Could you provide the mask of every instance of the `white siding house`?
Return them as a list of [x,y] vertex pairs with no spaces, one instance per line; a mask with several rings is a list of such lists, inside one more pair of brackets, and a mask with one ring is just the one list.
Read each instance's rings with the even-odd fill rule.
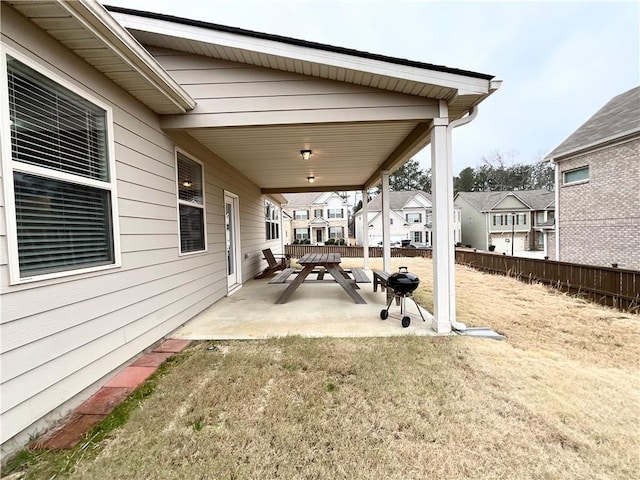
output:
[[[416,246],[422,246],[431,247],[433,238],[432,226],[433,222],[433,207],[430,193],[419,191],[395,191],[389,192],[390,210],[389,227],[391,244],[400,244],[404,241]],[[382,206],[381,197],[377,196],[368,203],[368,227],[363,229],[363,214],[361,209],[354,214],[357,246],[363,244],[363,232],[368,231],[369,245],[374,246],[381,244],[383,239]],[[460,210],[455,208],[453,219],[453,231],[454,243],[459,242],[461,237],[460,226]]]
[[348,202],[336,192],[325,192],[323,193],[299,193],[286,195],[287,203],[284,207],[284,211],[291,219],[290,236],[284,238],[285,243],[293,244],[295,240],[302,241],[309,240],[310,244],[317,245],[323,245],[328,239],[348,241],[348,223],[349,209]]
[[[367,190],[431,142],[434,173],[434,195],[446,199],[451,130],[500,86],[488,75],[154,14],[103,7],[94,0],[2,1],[0,19],[0,175],[0,410],[2,451],[24,442],[31,434],[78,403],[77,395],[90,393],[124,364],[212,304],[240,287],[264,267],[261,250],[268,247],[280,253],[283,241],[280,205],[285,204],[284,193],[309,192],[308,176],[315,176],[313,191]],[[448,289],[453,263],[451,250],[433,250],[437,263],[434,330],[447,331],[455,320]],[[299,157],[304,148],[314,152],[307,161]],[[435,210],[450,210],[445,200]],[[446,215],[439,224],[446,233]]]

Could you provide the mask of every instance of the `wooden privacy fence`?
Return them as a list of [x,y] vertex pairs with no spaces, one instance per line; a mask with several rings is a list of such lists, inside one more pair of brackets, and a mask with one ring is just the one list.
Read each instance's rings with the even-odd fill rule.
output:
[[534,259],[456,249],[456,263],[468,265],[479,270],[512,276],[524,281],[545,283],[561,290],[584,295],[596,302],[623,310],[636,313],[640,312],[640,271],[570,263],[548,260]]
[[[470,266],[481,271],[512,276],[523,281],[544,283],[561,290],[584,295],[596,302],[634,313],[640,313],[640,271],[569,263],[556,261],[507,256],[499,254],[461,249],[456,249],[456,263]],[[331,246],[287,245],[284,252],[297,259],[307,253],[337,253],[346,258],[363,258],[363,247]],[[432,249],[400,248],[391,248],[391,257],[417,257],[432,258]],[[369,257],[382,257],[382,247],[369,247]]]

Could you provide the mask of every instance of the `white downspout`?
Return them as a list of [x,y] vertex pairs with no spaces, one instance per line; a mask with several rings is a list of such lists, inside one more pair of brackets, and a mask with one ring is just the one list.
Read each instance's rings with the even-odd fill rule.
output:
[[[449,182],[448,191],[453,193],[453,174],[452,133],[454,128],[468,124],[476,118],[478,113],[478,107],[474,106],[469,111],[469,115],[451,122],[447,126],[447,154],[448,158],[447,165],[451,170],[447,172],[448,177],[447,181]],[[453,273],[449,278],[449,288],[450,308],[449,313],[452,328],[456,330],[467,330],[466,324],[457,321],[456,314],[455,287],[455,264],[454,266]],[[447,199],[447,213],[450,218],[449,227],[447,234],[448,243],[447,248],[449,249],[450,257],[455,261],[455,246],[453,228],[454,223],[451,218],[454,212],[453,199],[452,193]]]

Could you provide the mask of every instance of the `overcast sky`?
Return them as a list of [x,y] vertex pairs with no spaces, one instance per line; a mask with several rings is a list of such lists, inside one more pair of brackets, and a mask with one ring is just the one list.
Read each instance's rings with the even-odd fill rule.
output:
[[[493,75],[504,82],[500,89],[480,105],[479,114],[475,121],[456,130],[454,134],[454,172],[481,164],[481,157],[499,152],[516,163],[531,163],[549,153],[611,98],[640,84],[640,3],[636,1],[612,2],[558,2],[546,1],[530,2],[357,0],[328,1],[294,0],[247,1],[239,0],[104,0],[105,4],[161,13],[334,45]],[[429,166],[428,148],[415,157],[425,169]]]

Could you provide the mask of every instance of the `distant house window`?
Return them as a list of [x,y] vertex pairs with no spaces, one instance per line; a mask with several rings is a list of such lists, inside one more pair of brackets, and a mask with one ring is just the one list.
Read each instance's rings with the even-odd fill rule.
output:
[[265,200],[265,221],[266,239],[269,240],[280,239],[280,208],[268,200]]
[[339,239],[343,238],[343,227],[330,227],[329,230],[329,238]]
[[420,231],[414,231],[416,232],[412,232],[412,238],[413,242],[418,243],[422,243],[422,232]]
[[564,185],[581,182],[585,182],[589,180],[589,166],[585,166],[580,168],[563,172],[563,183]]
[[314,212],[314,216],[317,218],[321,218],[323,215],[323,210],[321,209],[315,209]]
[[304,228],[296,228],[295,231],[295,239],[298,240],[304,240],[309,238],[309,234],[308,229]]
[[10,137],[5,139],[10,156],[7,160],[7,177],[13,181],[13,201],[6,206],[8,222],[13,233],[8,239],[10,256],[16,259],[11,262],[11,278],[16,281],[57,276],[82,270],[101,268],[117,264],[117,234],[114,222],[116,201],[113,159],[109,157],[111,132],[110,112],[93,100],[49,78],[12,57],[7,55],[6,97],[9,110]]
[[406,219],[407,223],[421,223],[422,221],[422,214],[420,213],[407,213],[406,215]]
[[197,252],[206,250],[204,188],[203,165],[178,150],[176,154],[179,221],[180,254]]
[[341,209],[329,209],[328,212],[328,218],[333,219],[339,219],[343,218],[343,210]]
[[527,214],[518,214],[514,215],[508,214],[497,214],[493,216],[493,226],[511,226],[515,220],[515,225],[527,225]]
[[309,211],[307,210],[295,210],[294,213],[294,219],[297,220],[307,220],[309,217]]

